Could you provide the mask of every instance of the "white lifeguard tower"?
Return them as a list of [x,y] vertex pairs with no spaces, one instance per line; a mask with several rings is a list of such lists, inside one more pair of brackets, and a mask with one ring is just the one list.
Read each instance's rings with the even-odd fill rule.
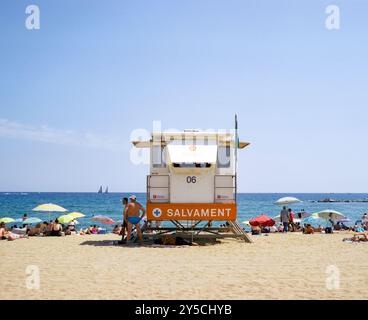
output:
[[[237,149],[243,149],[250,143],[246,142],[240,142],[237,135],[237,121],[235,115],[235,132],[209,132],[194,130],[185,130],[181,132],[153,132],[149,141],[133,141],[133,145],[138,148],[150,148],[150,173],[147,177],[147,202],[146,206],[147,220],[153,222],[148,229],[157,231],[156,236],[174,232],[182,237],[199,238],[239,237],[250,243],[252,241],[236,221],[237,215]],[[213,221],[222,221],[227,227],[216,225]],[[156,223],[168,220],[172,223]],[[149,231],[146,235],[150,235]]]

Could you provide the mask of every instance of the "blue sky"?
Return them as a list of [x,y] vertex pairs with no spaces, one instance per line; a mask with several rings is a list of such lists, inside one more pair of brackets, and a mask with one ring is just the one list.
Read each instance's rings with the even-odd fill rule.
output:
[[[0,64],[0,191],[96,191],[100,185],[109,185],[111,191],[144,191],[147,166],[130,163],[130,133],[137,128],[152,129],[152,120],[161,120],[163,128],[232,128],[234,113],[238,113],[241,139],[252,142],[251,146],[239,153],[239,190],[243,192],[367,192],[368,72],[368,3],[364,0],[334,1],[294,1],[198,0],[176,1],[169,0],[99,1],[23,1],[5,0],[0,11],[1,58]],[[331,4],[339,5],[341,15],[341,27],[338,31],[325,29],[325,7]],[[41,29],[32,31],[25,28],[25,7],[30,4],[39,5]]]

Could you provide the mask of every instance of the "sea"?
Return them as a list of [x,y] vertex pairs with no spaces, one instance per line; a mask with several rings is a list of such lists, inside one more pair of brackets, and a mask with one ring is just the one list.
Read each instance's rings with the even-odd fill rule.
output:
[[[49,220],[49,213],[45,212],[35,212],[31,210],[40,204],[49,203],[54,203],[66,208],[69,212],[76,211],[83,213],[86,217],[78,219],[79,224],[77,228],[83,228],[95,224],[110,230],[114,227],[102,225],[90,219],[95,215],[106,215],[118,222],[122,220],[122,205],[121,201],[123,197],[127,197],[133,193],[110,193],[106,194],[90,193],[65,193],[61,192],[57,193],[11,192],[0,192],[0,217],[10,217],[14,219],[21,218],[25,213],[30,217],[36,217],[45,221]],[[273,217],[279,214],[281,207],[273,203],[283,196],[291,196],[300,199],[302,202],[289,205],[295,213],[303,210],[311,213],[323,210],[330,209],[336,210],[342,213],[351,220],[351,225],[362,217],[363,213],[368,212],[368,202],[354,202],[368,199],[368,193],[266,193],[239,193],[237,196],[238,210],[237,220],[242,222],[263,214]],[[137,197],[137,200],[144,205],[146,201],[146,193],[134,193]],[[326,198],[338,200],[349,200],[352,202],[317,202]],[[63,213],[51,213],[50,218],[55,219]]]

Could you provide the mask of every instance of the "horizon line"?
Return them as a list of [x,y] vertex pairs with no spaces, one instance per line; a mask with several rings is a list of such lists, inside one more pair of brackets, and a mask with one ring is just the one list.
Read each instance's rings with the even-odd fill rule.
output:
[[[260,192],[252,191],[254,192],[237,192],[237,194],[368,194],[368,192],[294,192],[272,192],[268,191]],[[7,194],[16,193],[83,193],[100,194],[96,191],[43,191],[0,191],[0,194],[4,194],[9,193]],[[146,194],[146,192],[144,191],[110,191],[106,194],[111,194],[132,193],[142,193]],[[102,195],[107,193],[105,193],[103,191]]]

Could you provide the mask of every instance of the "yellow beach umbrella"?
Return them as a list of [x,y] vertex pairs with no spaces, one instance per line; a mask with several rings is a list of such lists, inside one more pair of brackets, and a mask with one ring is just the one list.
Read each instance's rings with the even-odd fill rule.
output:
[[72,212],[67,215],[74,217],[72,218],[82,218],[86,216],[82,213],[78,212]]
[[14,222],[15,220],[9,217],[2,217],[4,218],[0,218],[0,223],[2,223],[2,222],[7,224],[8,223]]
[[60,223],[65,224],[63,223],[68,223],[73,220],[74,220],[74,217],[73,217],[68,214],[69,215],[63,215],[57,218]]
[[58,205],[50,203],[46,203],[48,204],[43,204],[38,206],[33,209],[32,210],[32,211],[45,212],[49,212],[49,218],[50,220],[50,216],[51,212],[67,212],[68,210]]

